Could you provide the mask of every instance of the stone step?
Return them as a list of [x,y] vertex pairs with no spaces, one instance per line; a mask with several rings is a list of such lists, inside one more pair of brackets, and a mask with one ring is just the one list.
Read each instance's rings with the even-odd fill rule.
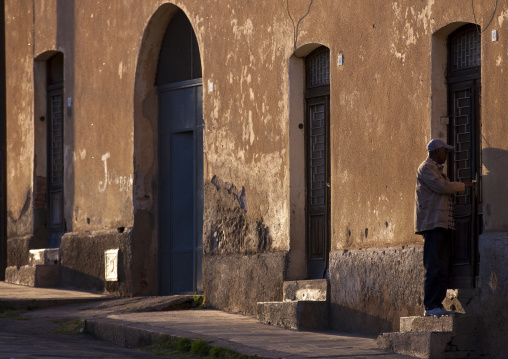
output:
[[48,265],[27,265],[19,267],[20,266],[10,266],[6,268],[5,277],[5,282],[28,286],[45,288],[49,288],[58,286],[59,278],[59,264],[52,264]]
[[29,250],[29,265],[53,265],[59,263],[59,248],[47,248],[43,249],[35,249]]
[[462,335],[474,335],[477,324],[477,317],[464,315],[453,315],[449,316],[440,316],[442,317],[435,316],[423,317],[419,316],[405,317],[400,317],[400,332],[450,332],[452,331]]
[[389,350],[399,354],[410,355],[419,358],[474,358],[479,357],[477,337],[477,326],[478,324],[476,316],[454,315],[455,316],[405,317],[400,318],[400,332],[394,333],[383,333],[378,338],[378,346],[380,349]]
[[283,283],[283,301],[327,301],[330,291],[330,285],[328,279],[317,279],[315,280],[309,280],[287,281]]
[[456,334],[452,332],[406,332],[402,333],[396,332],[392,333],[384,333],[379,336],[377,340],[378,348],[399,354],[411,356],[424,359],[445,359],[445,353],[447,348]]
[[259,302],[257,305],[257,318],[262,323],[279,326],[287,329],[300,330],[327,330],[329,327],[329,303],[325,301],[288,301],[284,302]]

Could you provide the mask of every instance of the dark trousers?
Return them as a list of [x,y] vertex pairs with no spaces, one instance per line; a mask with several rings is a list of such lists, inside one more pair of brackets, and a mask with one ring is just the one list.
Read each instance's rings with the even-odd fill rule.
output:
[[451,250],[451,229],[436,228],[422,233],[424,240],[424,265],[425,269],[424,298],[424,304],[426,310],[442,307],[442,302],[445,298],[448,287],[449,269]]

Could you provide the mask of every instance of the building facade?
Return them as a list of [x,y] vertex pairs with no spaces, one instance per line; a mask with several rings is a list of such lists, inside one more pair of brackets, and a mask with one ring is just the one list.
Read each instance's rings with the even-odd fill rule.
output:
[[[422,238],[414,234],[414,191],[417,166],[426,158],[426,143],[437,136],[457,146],[447,172],[454,180],[477,181],[477,189],[455,197],[457,230],[454,238],[451,304],[481,316],[483,345],[494,355],[506,347],[501,335],[507,328],[508,272],[504,264],[508,255],[507,186],[508,165],[504,92],[508,87],[504,74],[508,53],[508,1],[466,3],[458,0],[393,1],[281,0],[180,0],[176,1],[5,0],[6,150],[5,154],[6,210],[6,268],[28,265],[30,249],[59,248],[59,285],[130,295],[161,295],[204,291],[209,305],[253,315],[258,301],[281,300],[283,281],[330,277],[332,328],[373,334],[398,329],[398,317],[423,314]],[[105,251],[116,250],[115,280],[106,280]]]

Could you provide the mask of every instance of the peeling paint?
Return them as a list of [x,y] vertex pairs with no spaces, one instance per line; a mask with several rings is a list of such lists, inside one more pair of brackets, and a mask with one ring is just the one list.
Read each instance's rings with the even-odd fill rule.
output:
[[498,17],[498,22],[500,27],[502,27],[505,20],[506,19],[508,18],[508,9],[503,11],[502,11]]
[[390,51],[395,57],[403,62],[404,62],[406,54],[404,53],[398,52],[396,47],[395,44],[392,43],[390,46]]

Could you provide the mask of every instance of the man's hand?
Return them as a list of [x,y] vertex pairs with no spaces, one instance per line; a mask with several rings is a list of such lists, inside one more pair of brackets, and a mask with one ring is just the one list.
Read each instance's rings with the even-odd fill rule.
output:
[[465,187],[468,187],[475,188],[476,184],[477,183],[471,182],[468,182],[464,183]]

